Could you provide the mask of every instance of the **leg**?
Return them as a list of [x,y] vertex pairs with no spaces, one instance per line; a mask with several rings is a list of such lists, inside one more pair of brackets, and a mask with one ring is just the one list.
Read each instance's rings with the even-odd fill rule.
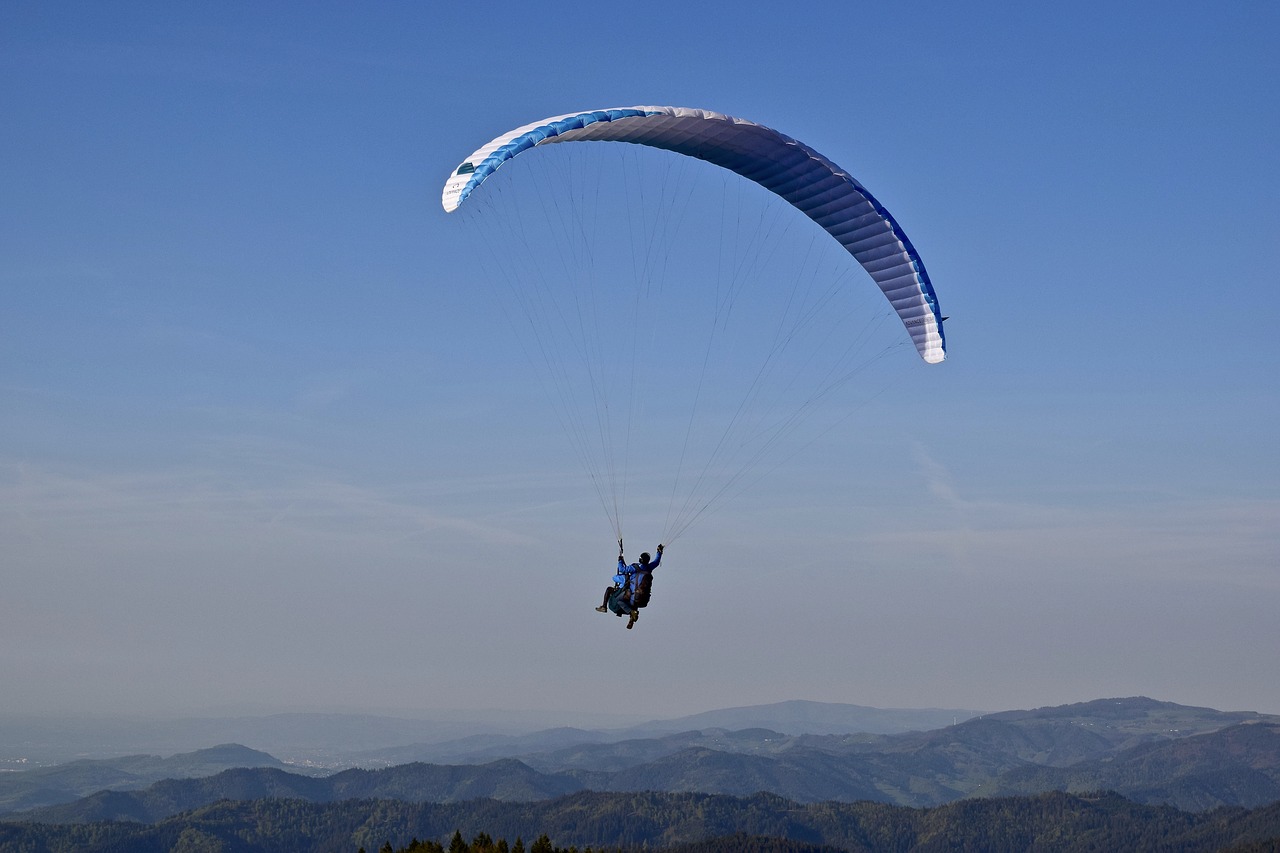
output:
[[612,591],[608,599],[607,608],[619,616],[627,615],[633,611],[627,599],[625,588],[617,588]]

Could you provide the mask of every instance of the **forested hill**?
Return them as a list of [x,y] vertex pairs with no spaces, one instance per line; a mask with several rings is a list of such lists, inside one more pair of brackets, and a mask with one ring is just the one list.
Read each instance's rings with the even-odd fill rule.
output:
[[[1052,793],[1032,797],[968,800],[933,809],[915,809],[866,802],[802,804],[765,794],[742,798],[695,794],[609,794],[584,792],[553,800],[533,803],[505,803],[489,800],[452,804],[411,803],[385,800],[318,803],[279,799],[218,803],[153,824],[119,822],[67,825],[0,823],[0,853],[114,853],[159,853],[178,849],[238,853],[381,850],[407,848],[416,839],[437,844],[459,837],[509,840],[527,849],[543,834],[558,847],[611,851],[668,850],[672,853],[718,853],[738,849],[742,838],[756,839],[749,848],[786,853],[975,850],[992,851],[1177,850],[1182,852],[1280,849],[1280,803],[1256,810],[1222,809],[1199,815],[1161,806],[1139,805],[1111,793],[1086,796]],[[497,846],[476,845],[473,853],[495,853]]]

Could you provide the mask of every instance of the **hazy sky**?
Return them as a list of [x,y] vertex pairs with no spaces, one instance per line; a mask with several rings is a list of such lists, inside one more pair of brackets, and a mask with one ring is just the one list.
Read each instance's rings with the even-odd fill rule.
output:
[[[0,13],[0,712],[158,712],[508,708],[670,715],[796,698],[890,707],[1019,708],[1136,694],[1189,704],[1280,713],[1280,389],[1276,329],[1280,319],[1280,7],[1273,3],[830,3],[721,6],[659,3],[109,4],[11,2]],[[784,459],[765,481],[702,520],[669,551],[652,603],[634,632],[592,610],[612,570],[614,536],[530,368],[510,341],[461,233],[476,224],[441,211],[440,186],[463,157],[500,132],[554,113],[633,104],[692,105],[750,118],[801,139],[854,173],[899,219],[926,261],[948,322],[949,361],[928,367],[906,349],[891,354],[891,379],[855,417]],[[628,527],[632,555],[662,533]]]

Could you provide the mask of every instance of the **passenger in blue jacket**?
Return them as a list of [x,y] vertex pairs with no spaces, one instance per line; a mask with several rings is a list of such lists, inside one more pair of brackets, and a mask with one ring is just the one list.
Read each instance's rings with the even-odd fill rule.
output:
[[647,552],[641,554],[637,563],[627,564],[622,548],[622,541],[619,540],[620,552],[612,586],[606,588],[602,604],[595,609],[602,613],[612,611],[618,616],[629,615],[627,628],[631,630],[638,618],[638,609],[647,605],[650,597],[653,570],[660,564],[664,548],[661,543],[657,548],[657,558],[652,560]]

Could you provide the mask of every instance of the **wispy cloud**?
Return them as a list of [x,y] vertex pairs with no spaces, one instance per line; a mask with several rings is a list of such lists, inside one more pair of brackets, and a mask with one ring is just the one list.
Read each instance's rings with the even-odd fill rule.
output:
[[236,528],[243,536],[286,529],[307,536],[400,541],[420,538],[434,531],[448,531],[464,538],[491,543],[529,545],[527,536],[498,522],[494,513],[448,512],[441,505],[464,506],[493,488],[493,482],[456,480],[407,486],[359,485],[297,472],[270,485],[214,470],[172,469],[148,473],[101,473],[59,471],[22,463],[0,464],[0,541],[11,546],[42,541],[80,541],[85,544],[143,536],[184,536],[196,529],[210,531]]
[[1052,504],[1041,495],[1004,493],[999,499],[966,496],[945,467],[918,445],[915,458],[934,502],[899,529],[881,529],[867,534],[867,541],[898,553],[914,551],[933,554],[936,564],[949,569],[987,575],[1034,573],[1123,578],[1153,582],[1209,582],[1280,590],[1274,566],[1280,565],[1280,500],[1264,497],[1130,493],[1055,495]]

